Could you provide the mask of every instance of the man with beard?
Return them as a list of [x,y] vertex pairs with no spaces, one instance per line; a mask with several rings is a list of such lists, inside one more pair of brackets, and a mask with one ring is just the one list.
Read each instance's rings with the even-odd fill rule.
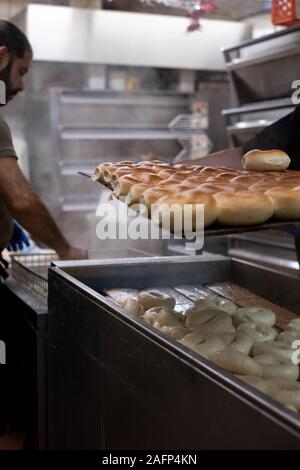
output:
[[[61,259],[83,259],[87,257],[87,251],[70,245],[61,232],[47,209],[23,174],[17,162],[17,156],[13,147],[10,129],[0,114],[0,251],[7,246],[11,239],[13,232],[13,218],[28,231],[34,239],[41,242],[56,251]],[[32,60],[32,50],[29,42],[25,35],[14,25],[6,21],[0,20],[0,79],[6,86],[6,104],[10,101],[20,92],[24,90],[24,78],[28,71]]]
[[[55,250],[61,259],[83,259],[88,257],[87,251],[70,245],[61,232],[47,209],[23,174],[18,164],[16,153],[13,146],[10,130],[0,113],[0,306],[0,346],[7,344],[8,356],[13,357],[12,350],[15,344],[11,335],[16,333],[14,329],[19,327],[10,324],[16,320],[12,315],[14,306],[4,314],[2,305],[12,302],[6,288],[1,283],[1,279],[7,276],[5,269],[6,263],[1,256],[1,252],[9,244],[14,247],[24,240],[24,235],[21,228],[13,222],[13,218],[31,234],[34,239]],[[0,67],[1,93],[5,89],[6,96],[1,96],[1,104],[4,101],[9,102],[20,92],[24,89],[24,77],[28,71],[32,60],[32,49],[25,35],[11,23],[0,20]],[[6,415],[11,413],[6,410],[15,408],[10,402],[15,386],[13,378],[16,373],[10,361],[8,365],[9,369],[0,364],[0,437],[6,430]]]

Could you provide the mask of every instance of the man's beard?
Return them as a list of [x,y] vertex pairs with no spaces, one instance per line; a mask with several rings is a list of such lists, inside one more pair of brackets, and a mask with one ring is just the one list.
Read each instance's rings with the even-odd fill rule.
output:
[[[4,82],[6,87],[6,103],[12,99],[18,92],[20,90],[13,89],[12,85],[11,87],[10,77],[13,61],[14,60],[10,60],[10,61],[6,67],[1,71],[0,72],[0,80]],[[2,104],[0,104],[0,105],[4,105]]]

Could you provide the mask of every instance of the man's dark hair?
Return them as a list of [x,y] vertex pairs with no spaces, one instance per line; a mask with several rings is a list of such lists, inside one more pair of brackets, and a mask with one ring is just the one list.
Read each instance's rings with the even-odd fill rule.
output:
[[4,20],[0,20],[0,46],[6,46],[11,57],[12,58],[22,58],[27,51],[32,52],[31,46],[26,36],[18,27],[13,24],[9,22]]

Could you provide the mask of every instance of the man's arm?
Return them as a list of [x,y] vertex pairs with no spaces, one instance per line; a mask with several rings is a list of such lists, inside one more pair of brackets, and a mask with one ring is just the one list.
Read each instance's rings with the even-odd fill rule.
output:
[[11,214],[32,236],[36,240],[41,242],[55,250],[62,259],[82,259],[87,257],[87,251],[72,247],[64,237],[47,209],[21,171],[15,158],[2,158],[0,160],[0,195]]

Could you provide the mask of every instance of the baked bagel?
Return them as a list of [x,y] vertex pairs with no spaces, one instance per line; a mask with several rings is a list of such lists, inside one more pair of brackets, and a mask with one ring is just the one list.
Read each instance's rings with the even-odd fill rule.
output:
[[242,158],[242,165],[246,170],[257,171],[282,171],[286,170],[289,166],[291,162],[290,158],[286,153],[282,151],[277,149],[264,151],[255,149],[248,152]]
[[221,192],[213,195],[214,198],[217,204],[218,212],[218,223],[228,226],[241,226],[261,224],[273,216],[274,211],[272,201],[267,197],[264,194],[247,191],[240,191],[235,193]]

